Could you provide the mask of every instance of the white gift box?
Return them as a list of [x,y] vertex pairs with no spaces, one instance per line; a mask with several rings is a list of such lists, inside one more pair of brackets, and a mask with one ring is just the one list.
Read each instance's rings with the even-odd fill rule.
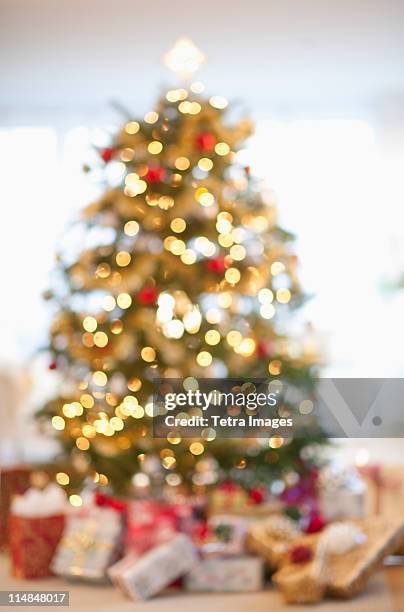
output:
[[321,472],[319,482],[319,501],[320,507],[324,516],[327,521],[332,521],[353,518],[364,518],[366,509],[366,484],[357,471],[353,468],[347,468],[343,469],[331,466]]
[[211,517],[208,522],[208,528],[212,535],[211,539],[200,546],[200,553],[204,558],[211,557],[240,556],[245,553],[245,544],[247,533],[247,522],[245,518],[239,516],[218,514]]
[[263,586],[263,561],[260,557],[244,556],[243,557],[223,558],[215,558],[203,559],[196,565],[192,569],[185,577],[185,587],[188,591],[211,592],[249,592],[262,590]]
[[95,507],[87,516],[69,516],[64,534],[52,561],[51,568],[55,574],[77,579],[100,582],[106,580],[106,569],[116,560],[121,539],[122,529],[121,515],[113,509]]
[[188,572],[197,563],[198,559],[195,547],[190,538],[182,533],[175,536],[168,542],[154,548],[140,557],[125,558],[110,568],[109,575],[115,584],[128,596],[133,599],[148,599],[156,595],[173,582]]

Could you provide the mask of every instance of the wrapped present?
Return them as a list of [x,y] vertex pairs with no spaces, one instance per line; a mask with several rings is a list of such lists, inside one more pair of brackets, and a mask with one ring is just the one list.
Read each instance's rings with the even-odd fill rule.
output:
[[320,474],[318,481],[318,485],[319,505],[322,513],[327,521],[331,521],[354,518],[364,518],[366,511],[366,496],[367,488],[365,482],[356,469],[352,468],[341,468],[331,465],[324,469]]
[[247,532],[247,521],[242,517],[231,515],[214,515],[208,520],[207,527],[207,533],[205,542],[201,544],[200,551],[203,557],[218,556],[238,556],[244,554],[245,550],[245,543]]
[[180,527],[180,518],[176,506],[173,504],[164,503],[151,500],[136,500],[129,503],[128,509],[127,526],[125,549],[128,553],[132,552],[139,555],[171,539]]
[[404,487],[404,467],[395,465],[369,464],[358,468],[360,473],[367,483],[367,504],[369,513],[377,515],[381,514],[394,516],[399,514],[403,503]]
[[328,526],[320,536],[313,550],[313,554],[285,565],[273,575],[273,582],[279,587],[287,602],[304,603],[319,601],[326,595],[342,598],[351,598],[361,591],[372,574],[380,565],[385,557],[392,553],[404,538],[404,521],[378,518],[359,521],[336,522]]
[[182,496],[175,499],[174,507],[178,517],[178,525],[179,531],[188,535],[192,538],[201,531],[206,524],[208,511],[208,505],[207,498],[201,494],[197,496]]
[[112,565],[107,568],[107,574],[112,583],[127,597],[130,597],[130,594],[126,586],[125,580],[123,578],[125,571],[130,569],[139,559],[139,556],[132,552],[126,555],[121,559]]
[[22,494],[30,487],[30,479],[31,467],[23,465],[8,466],[0,467],[0,548],[6,547],[8,539],[8,521],[11,503],[13,496]]
[[148,599],[156,595],[179,578],[191,570],[198,560],[196,550],[190,538],[184,534],[177,534],[169,541],[153,549],[137,558],[133,556],[130,558],[126,557],[109,569],[109,574],[114,583],[128,596],[133,599]]
[[99,582],[103,582],[106,578],[107,568],[116,561],[120,553],[121,546],[122,522],[120,513],[108,508],[95,507],[85,516],[73,516],[68,517],[65,531],[62,539],[58,547],[51,565],[52,571],[56,574],[71,578]]
[[247,546],[248,550],[262,557],[267,563],[271,569],[275,569],[287,561],[290,544],[296,543],[296,540],[303,534],[297,525],[291,518],[278,514],[261,521],[252,522],[248,527],[247,540]]
[[249,519],[254,519],[263,518],[282,511],[282,502],[274,498],[266,499],[261,489],[253,489],[249,493],[236,483],[229,481],[225,481],[216,487],[211,493],[209,499],[209,515],[220,514],[231,514],[243,516]]
[[231,481],[226,481],[217,486],[211,493],[209,502],[210,513],[214,513],[227,514],[244,510],[250,503],[249,497],[246,491],[239,485]]
[[381,517],[364,520],[360,524],[360,528],[363,533],[364,537],[356,537],[355,542],[352,546],[344,545],[342,536],[338,533],[332,534],[333,524],[328,528],[328,535],[333,537],[324,543],[327,548],[325,555],[325,559],[327,579],[327,593],[335,597],[349,598],[360,592],[364,587],[370,577],[388,555],[392,554],[397,547],[404,542],[404,519],[393,520]]
[[20,578],[37,578],[51,575],[50,564],[57,546],[62,536],[65,522],[66,500],[64,492],[55,485],[49,485],[42,492],[31,488],[23,495],[13,499],[9,521],[9,538],[11,565],[13,575]]
[[263,560],[257,557],[247,556],[242,557],[202,559],[199,563],[192,568],[185,578],[185,587],[188,591],[211,592],[249,592],[261,590],[263,587]]
[[286,602],[289,603],[310,604],[319,602],[323,599],[325,592],[325,584],[314,575],[311,570],[311,566],[305,565],[302,567],[299,565],[288,565],[283,567],[272,577],[272,581],[280,590]]

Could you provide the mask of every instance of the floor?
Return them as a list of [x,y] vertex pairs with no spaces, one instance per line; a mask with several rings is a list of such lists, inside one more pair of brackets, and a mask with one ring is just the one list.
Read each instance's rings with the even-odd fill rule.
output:
[[[207,608],[216,612],[243,612],[247,609],[252,612],[266,612],[275,610],[292,612],[311,609],[307,606],[292,606],[284,604],[278,592],[271,588],[257,593],[243,594],[190,594],[175,591],[167,592],[150,601],[134,603],[124,598],[118,590],[111,586],[96,586],[78,583],[71,583],[59,578],[25,581],[12,578],[9,574],[8,560],[3,554],[0,558],[0,590],[36,590],[68,590],[70,594],[70,610],[77,612],[100,612],[112,610],[116,612],[133,610],[136,605],[136,612],[177,612],[185,609],[189,612],[206,612]],[[373,577],[362,594],[352,601],[325,601],[315,607],[316,612],[391,612],[402,612],[404,608],[404,566],[391,566],[385,568]],[[29,606],[30,612],[44,609],[37,606]],[[46,606],[47,610],[61,610],[58,606]]]

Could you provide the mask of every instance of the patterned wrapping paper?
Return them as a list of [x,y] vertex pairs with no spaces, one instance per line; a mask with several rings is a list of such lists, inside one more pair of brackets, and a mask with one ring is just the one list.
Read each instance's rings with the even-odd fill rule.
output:
[[237,558],[214,558],[201,560],[187,575],[185,579],[185,587],[188,591],[211,592],[250,592],[262,590],[263,586],[263,562],[261,558],[244,556]]
[[128,596],[134,600],[143,599],[148,599],[156,595],[179,578],[189,572],[198,561],[196,550],[190,538],[184,534],[178,534],[171,540],[151,550],[139,558],[128,559],[126,557],[111,568],[109,574],[114,583]]
[[206,557],[242,556],[245,552],[245,544],[247,532],[247,520],[243,517],[232,515],[214,515],[208,520],[207,529],[207,540],[201,544],[199,549],[202,556]]
[[30,518],[11,514],[9,518],[9,540],[12,574],[19,578],[38,578],[51,575],[50,564],[58,544],[62,536],[65,522],[65,518],[63,514],[51,516]]
[[55,574],[77,579],[99,582],[105,581],[107,568],[117,560],[121,544],[122,524],[121,515],[114,510],[103,508],[94,508],[88,516],[80,516],[68,518],[66,529],[52,562],[51,569]]

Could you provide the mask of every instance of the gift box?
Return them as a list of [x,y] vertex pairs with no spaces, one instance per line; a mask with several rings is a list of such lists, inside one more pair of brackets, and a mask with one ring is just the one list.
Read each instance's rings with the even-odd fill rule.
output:
[[116,586],[121,589],[124,594],[135,600],[142,599],[148,599],[156,595],[179,578],[191,570],[198,560],[196,550],[190,538],[184,534],[178,534],[166,543],[154,548],[140,557],[131,556],[130,558],[126,557],[109,569],[108,574]]
[[255,490],[248,492],[244,490],[241,486],[231,481],[226,481],[217,486],[210,494],[209,499],[209,515],[221,514],[242,516],[249,519],[262,519],[275,513],[279,513],[283,507],[280,501],[274,498],[266,499],[261,491]]
[[319,505],[324,518],[328,521],[332,521],[353,518],[364,518],[366,511],[366,498],[367,488],[365,482],[356,469],[352,468],[346,468],[342,469],[335,466],[329,466],[320,473],[318,484]]
[[404,498],[404,466],[400,465],[391,465],[369,464],[358,468],[367,485],[367,511],[369,515],[404,516],[402,510]]
[[255,557],[244,556],[233,558],[216,558],[204,559],[192,568],[185,578],[185,587],[188,591],[211,592],[251,592],[263,589],[263,563],[262,559]]
[[55,551],[63,533],[65,521],[66,499],[62,490],[55,485],[50,485],[41,492],[30,488],[24,495],[16,497],[12,502],[9,520],[9,542],[12,574],[19,578],[38,578],[51,575],[50,564]]
[[110,508],[93,507],[85,516],[72,516],[68,517],[65,531],[58,547],[51,565],[51,569],[55,574],[74,579],[80,579],[97,582],[105,582],[107,568],[116,561],[120,554],[121,546],[122,525],[121,514]]
[[240,511],[244,511],[250,502],[247,492],[237,484],[230,481],[226,481],[217,486],[211,493],[209,502],[209,510],[211,514],[218,513],[223,514],[236,513]]
[[129,598],[130,594],[126,586],[125,580],[123,578],[125,571],[130,569],[139,559],[140,557],[134,553],[128,553],[127,555],[112,565],[107,568],[107,574],[112,583],[127,597]]
[[364,520],[335,522],[329,525],[318,538],[311,555],[297,557],[286,564],[273,575],[272,580],[280,589],[286,600],[291,603],[313,603],[320,600],[326,595],[339,598],[350,598],[358,594],[365,586],[370,577],[382,563],[384,558],[393,552],[404,538],[404,521],[400,519],[389,519],[378,517]]
[[130,503],[128,507],[127,530],[125,541],[125,550],[129,553],[131,552],[140,555],[156,546],[169,540],[179,530],[179,518],[173,505],[160,503],[153,500],[137,500]]
[[270,569],[274,569],[285,563],[288,557],[290,546],[296,543],[298,538],[302,536],[302,532],[293,520],[283,515],[273,515],[267,519],[251,523],[248,528],[247,539],[247,549],[251,552],[260,556],[266,561]]
[[199,549],[203,557],[222,556],[241,556],[245,551],[245,543],[247,532],[247,521],[242,517],[231,515],[214,515],[208,520],[206,541],[201,544]]
[[31,469],[27,466],[19,465],[7,467],[0,467],[0,549],[7,545],[8,537],[8,521],[11,503],[13,496],[24,493],[30,487],[30,477]]

